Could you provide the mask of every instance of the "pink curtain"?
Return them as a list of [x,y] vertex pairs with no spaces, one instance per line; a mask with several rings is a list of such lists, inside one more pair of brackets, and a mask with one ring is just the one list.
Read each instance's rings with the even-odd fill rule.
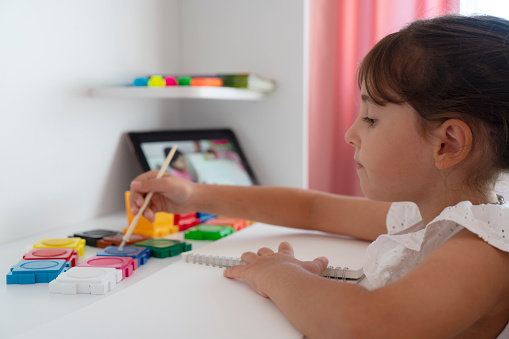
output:
[[457,13],[459,9],[459,0],[311,0],[310,5],[310,37],[309,158],[309,188],[332,193],[354,195],[362,195],[353,161],[353,148],[344,141],[344,134],[357,115],[359,106],[359,95],[356,79],[356,69],[362,58],[376,42],[386,35],[398,30],[417,18],[427,18],[449,13]]

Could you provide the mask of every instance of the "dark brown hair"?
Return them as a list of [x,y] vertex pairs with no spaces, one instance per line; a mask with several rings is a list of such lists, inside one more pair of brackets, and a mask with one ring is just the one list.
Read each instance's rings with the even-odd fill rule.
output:
[[466,122],[473,131],[473,148],[483,148],[483,163],[472,169],[469,184],[480,190],[495,182],[501,172],[509,170],[509,132],[508,128],[509,110],[509,21],[491,16],[473,16],[447,15],[438,18],[416,21],[398,32],[389,35],[376,44],[363,60],[358,71],[358,82],[360,87],[365,82],[366,89],[371,98],[378,104],[393,103],[397,104],[408,103],[414,108],[421,118],[424,130],[429,123],[445,121],[452,118],[458,118]]

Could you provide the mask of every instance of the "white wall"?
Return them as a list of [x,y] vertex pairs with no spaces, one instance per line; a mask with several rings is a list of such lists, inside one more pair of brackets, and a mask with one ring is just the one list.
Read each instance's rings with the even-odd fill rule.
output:
[[308,95],[307,72],[307,11],[308,3],[304,0],[266,0],[250,1],[228,0],[186,0],[181,2],[182,19],[181,26],[181,72],[257,72],[277,81],[277,90],[265,100],[256,102],[186,101],[181,104],[182,125],[186,127],[212,126],[217,127],[231,127],[235,130],[260,182],[265,185],[280,185],[296,187],[308,187]]
[[90,86],[121,84],[145,73],[174,72],[178,69],[178,13],[179,5],[177,0],[100,0],[75,1],[61,0],[0,0],[0,243],[119,211],[124,208],[123,193],[132,177],[138,173],[121,134],[128,130],[164,128],[176,123],[171,116],[178,115],[178,102],[173,101],[97,99],[89,97],[87,91]]
[[[176,128],[232,127],[237,133],[262,184],[307,187],[307,0],[94,0],[80,1],[58,0],[0,0],[0,243],[93,219],[97,217],[124,210],[123,192],[137,172],[133,159],[122,136],[125,131]],[[245,72],[256,72],[276,79],[279,88],[265,100],[253,102],[202,100],[108,99],[87,96],[89,87],[123,84],[142,74],[189,72]]]

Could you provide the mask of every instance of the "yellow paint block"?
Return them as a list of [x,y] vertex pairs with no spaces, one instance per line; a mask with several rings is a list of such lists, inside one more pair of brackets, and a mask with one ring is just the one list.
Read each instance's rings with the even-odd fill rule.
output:
[[84,248],[87,240],[81,238],[75,237],[70,238],[48,238],[40,240],[38,243],[34,244],[34,248],[72,248],[78,251],[78,256],[82,256],[84,252]]
[[[152,223],[142,215],[139,220],[137,225],[133,231],[133,233],[149,237],[156,238],[160,238],[179,231],[179,227],[174,224],[174,214],[162,212],[158,212],[155,216],[155,221]],[[134,216],[131,212],[129,200],[130,191],[125,191],[125,197],[126,213],[129,226],[134,218]],[[127,232],[128,226],[123,231],[124,233]]]

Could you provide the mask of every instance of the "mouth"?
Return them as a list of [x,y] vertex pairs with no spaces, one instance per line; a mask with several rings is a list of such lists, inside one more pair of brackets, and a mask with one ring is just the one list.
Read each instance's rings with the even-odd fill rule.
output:
[[357,170],[360,169],[364,168],[362,164],[358,161],[356,160],[354,160],[355,164],[356,164],[356,168]]

